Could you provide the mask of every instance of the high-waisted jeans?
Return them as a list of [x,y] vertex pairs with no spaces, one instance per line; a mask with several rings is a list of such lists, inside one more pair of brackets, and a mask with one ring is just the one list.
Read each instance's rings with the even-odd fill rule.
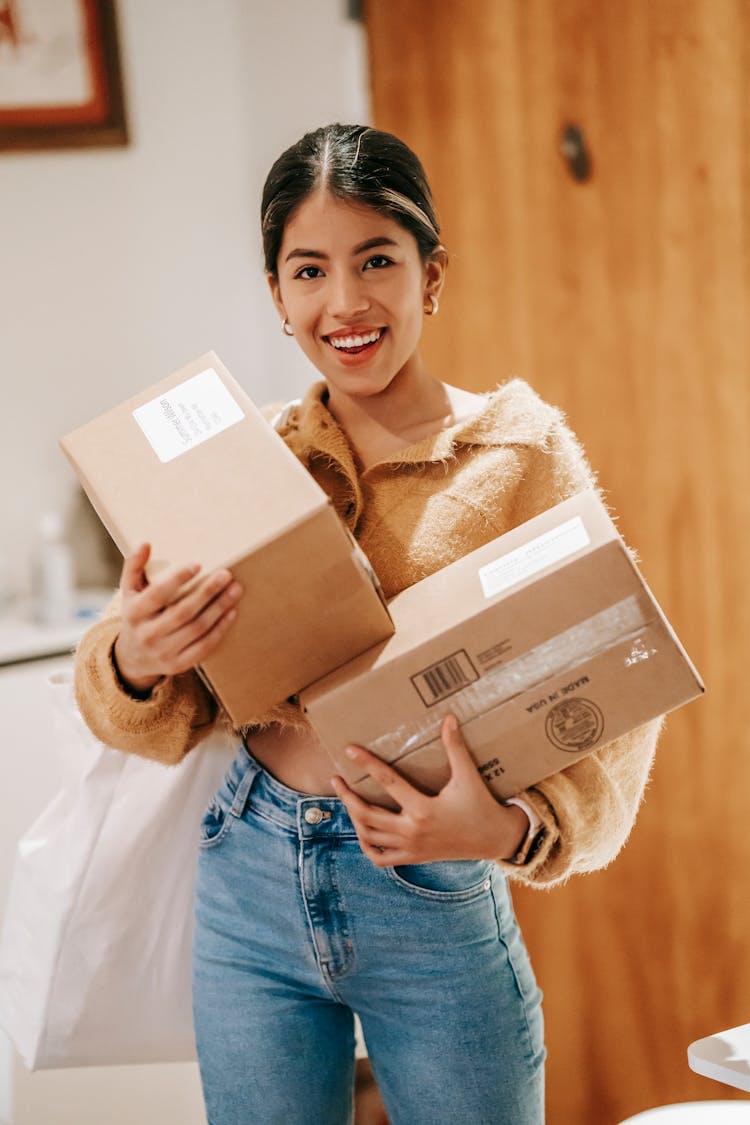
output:
[[544,1054],[541,998],[513,912],[505,878],[491,861],[457,861],[378,869],[362,854],[352,823],[340,799],[300,794],[275,779],[242,747],[203,819],[197,882],[193,993],[198,1057],[210,1125],[347,1125],[352,1119],[354,1048],[353,1011],[359,1014],[373,1069],[392,1125],[541,1125],[544,1119]]

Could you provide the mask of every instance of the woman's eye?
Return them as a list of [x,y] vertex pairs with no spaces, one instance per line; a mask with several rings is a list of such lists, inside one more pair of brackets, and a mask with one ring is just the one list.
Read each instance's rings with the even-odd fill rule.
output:
[[392,264],[392,260],[386,256],[382,255],[378,255],[370,258],[366,261],[364,268],[367,269],[382,269]]
[[318,266],[306,266],[301,269],[295,274],[295,278],[309,279],[311,280],[322,276],[322,272]]

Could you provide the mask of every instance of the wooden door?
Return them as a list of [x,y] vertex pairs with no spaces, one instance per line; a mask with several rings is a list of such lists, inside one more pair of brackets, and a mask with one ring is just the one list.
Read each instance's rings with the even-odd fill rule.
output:
[[[626,538],[639,551],[643,572],[707,682],[708,695],[669,718],[650,786],[631,842],[612,867],[547,893],[519,889],[513,896],[545,997],[548,1037],[548,1118],[551,1125],[612,1125],[628,1114],[671,1101],[737,1096],[687,1069],[686,1046],[697,1037],[750,1020],[750,691],[746,685],[750,626],[750,4],[736,0],[370,0],[367,19],[375,125],[398,133],[421,154],[435,191],[452,264],[438,319],[428,324],[425,352],[436,374],[472,389],[486,389],[516,373],[528,378],[544,397],[562,406],[586,447]],[[591,161],[590,179],[577,181],[560,151],[561,132],[571,123],[583,129]]]

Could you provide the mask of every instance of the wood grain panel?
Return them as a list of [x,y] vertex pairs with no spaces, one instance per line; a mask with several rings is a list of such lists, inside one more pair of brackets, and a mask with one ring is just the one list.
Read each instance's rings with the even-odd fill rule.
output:
[[[733,1093],[688,1071],[685,1049],[694,1037],[750,1020],[750,834],[745,827],[750,786],[750,692],[746,686],[750,623],[750,327],[750,7],[741,0],[493,0],[370,0],[367,19],[375,123],[404,137],[421,154],[435,191],[452,264],[440,315],[427,329],[425,352],[436,374],[471,389],[484,389],[517,373],[567,411],[657,595],[707,682],[707,697],[670,717],[642,812],[629,845],[612,867],[549,893],[515,892],[517,908],[546,999],[549,1052],[549,1121],[554,1125],[609,1125],[648,1106],[693,1098],[731,1097]],[[561,129],[572,121],[583,128],[592,156],[591,180],[574,182],[559,149]]]

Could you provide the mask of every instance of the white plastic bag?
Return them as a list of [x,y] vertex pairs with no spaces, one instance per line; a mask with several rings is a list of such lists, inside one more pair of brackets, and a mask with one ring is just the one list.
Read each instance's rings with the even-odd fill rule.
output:
[[29,1069],[134,1063],[186,1061],[196,1058],[192,1025],[190,969],[193,926],[193,893],[202,814],[234,756],[237,741],[215,730],[177,766],[169,767],[105,747],[89,731],[78,712],[72,689],[72,672],[54,674],[48,681],[53,695],[54,733],[64,769],[63,788],[19,841],[0,941],[0,1020]]

